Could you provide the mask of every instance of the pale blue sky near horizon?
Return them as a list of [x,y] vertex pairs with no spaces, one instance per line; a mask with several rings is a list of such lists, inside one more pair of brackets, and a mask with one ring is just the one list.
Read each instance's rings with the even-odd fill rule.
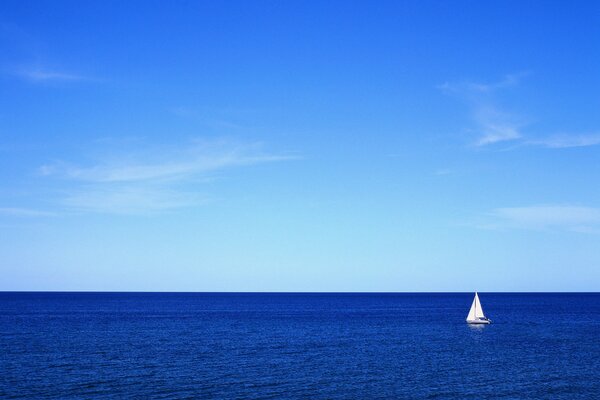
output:
[[176,1],[2,1],[0,11],[0,290],[290,291],[599,291],[600,283],[600,2],[567,2],[385,1],[378,2]]

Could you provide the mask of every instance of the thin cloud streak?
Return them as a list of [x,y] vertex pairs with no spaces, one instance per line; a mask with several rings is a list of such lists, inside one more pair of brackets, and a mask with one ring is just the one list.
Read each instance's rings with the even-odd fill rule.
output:
[[449,169],[441,168],[443,169],[438,169],[434,171],[434,175],[439,176],[445,176],[453,174],[454,172],[453,170]]
[[32,218],[39,217],[50,217],[55,216],[58,214],[51,212],[34,209],[23,208],[15,207],[0,207],[0,215],[18,217]]
[[505,113],[499,111],[493,107],[488,106],[486,107],[481,107],[477,110],[475,119],[483,133],[474,145],[479,146],[485,146],[506,141],[513,141],[521,138],[520,125],[514,121],[513,117]]
[[64,81],[76,81],[85,80],[86,78],[80,75],[58,71],[35,68],[36,69],[22,69],[16,72],[18,75],[30,81],[37,82]]
[[448,93],[455,93],[464,96],[471,96],[475,94],[490,93],[497,90],[518,85],[523,77],[529,74],[528,72],[521,72],[523,73],[509,74],[505,75],[500,81],[484,83],[471,81],[451,82],[446,82],[438,86],[439,89]]
[[480,227],[496,229],[515,229],[551,231],[558,230],[585,233],[596,233],[600,232],[600,208],[568,205],[536,205],[532,206],[499,208],[492,210],[489,214],[492,220]]
[[600,134],[577,135],[556,135],[541,139],[528,141],[527,144],[531,145],[544,147],[554,149],[595,146],[600,144]]
[[[283,156],[263,155],[251,156],[235,154],[224,154],[210,155],[206,154],[198,156],[188,162],[167,161],[163,163],[150,164],[112,165],[102,165],[85,168],[73,167],[67,168],[64,172],[67,177],[72,179],[90,182],[128,182],[151,181],[179,181],[200,174],[231,167],[256,164],[261,163],[297,159],[293,156]],[[52,166],[43,166],[41,170],[47,172],[52,170]]]
[[437,87],[446,93],[455,95],[466,100],[470,108],[470,116],[475,126],[479,137],[474,141],[473,145],[477,147],[482,147],[504,142],[517,140],[523,138],[520,130],[523,124],[519,122],[515,116],[501,109],[494,104],[493,98],[494,93],[502,89],[518,85],[523,74],[508,74],[500,81],[488,83],[480,83],[467,81],[456,83],[451,83],[447,82]]
[[206,203],[206,195],[197,194],[199,184],[209,181],[212,175],[230,168],[266,163],[298,159],[296,155],[277,155],[264,152],[260,144],[220,140],[216,141],[191,142],[186,146],[156,149],[136,150],[127,152],[118,157],[105,157],[95,165],[85,167],[66,164],[62,162],[41,166],[38,171],[40,175],[49,178],[57,178],[72,186],[62,201],[63,206],[70,210],[81,212],[98,212],[118,214],[145,214],[180,208],[197,206]]
[[67,196],[62,203],[70,210],[78,212],[89,212],[128,215],[143,215],[154,214],[174,209],[196,206],[207,203],[206,199],[197,194],[183,192],[163,187],[151,187],[136,185],[90,185]]
[[506,142],[516,143],[519,147],[524,145],[541,147],[551,149],[559,149],[600,145],[600,133],[584,134],[563,134],[537,138],[528,137],[522,132],[527,124],[513,114],[499,108],[494,102],[495,94],[501,90],[519,85],[521,79],[529,73],[520,73],[518,74],[508,74],[500,81],[488,83],[481,83],[466,81],[455,83],[447,82],[437,87],[444,92],[463,98],[470,106],[470,117],[479,136],[472,144],[476,147],[484,147]]
[[491,124],[489,123],[485,125],[485,132],[475,143],[476,146],[479,147],[485,146],[501,142],[517,140],[517,139],[521,138],[521,135],[517,129],[511,126],[503,125]]

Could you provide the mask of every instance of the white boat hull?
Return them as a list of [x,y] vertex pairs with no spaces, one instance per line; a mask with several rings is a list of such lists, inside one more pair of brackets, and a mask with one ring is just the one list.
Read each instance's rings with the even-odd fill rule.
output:
[[470,324],[490,324],[491,322],[492,321],[485,319],[487,320],[467,320],[467,323]]

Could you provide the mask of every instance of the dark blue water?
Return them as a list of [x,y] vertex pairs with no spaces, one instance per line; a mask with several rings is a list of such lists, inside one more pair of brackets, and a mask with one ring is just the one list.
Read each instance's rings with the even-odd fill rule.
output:
[[0,397],[5,398],[180,398],[249,399],[278,398],[288,399],[465,398],[600,399],[600,294],[480,294],[481,301],[493,324],[475,329],[464,322],[473,294],[174,294],[114,293],[0,293]]

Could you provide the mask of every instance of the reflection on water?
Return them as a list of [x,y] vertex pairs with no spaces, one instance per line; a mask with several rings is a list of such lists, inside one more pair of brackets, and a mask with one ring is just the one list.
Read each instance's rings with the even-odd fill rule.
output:
[[489,324],[467,324],[470,329],[474,331],[481,331],[486,328]]
[[484,341],[488,335],[483,334],[483,332],[486,328],[486,327],[490,325],[482,324],[466,324],[468,325],[469,335],[473,341],[478,343]]

